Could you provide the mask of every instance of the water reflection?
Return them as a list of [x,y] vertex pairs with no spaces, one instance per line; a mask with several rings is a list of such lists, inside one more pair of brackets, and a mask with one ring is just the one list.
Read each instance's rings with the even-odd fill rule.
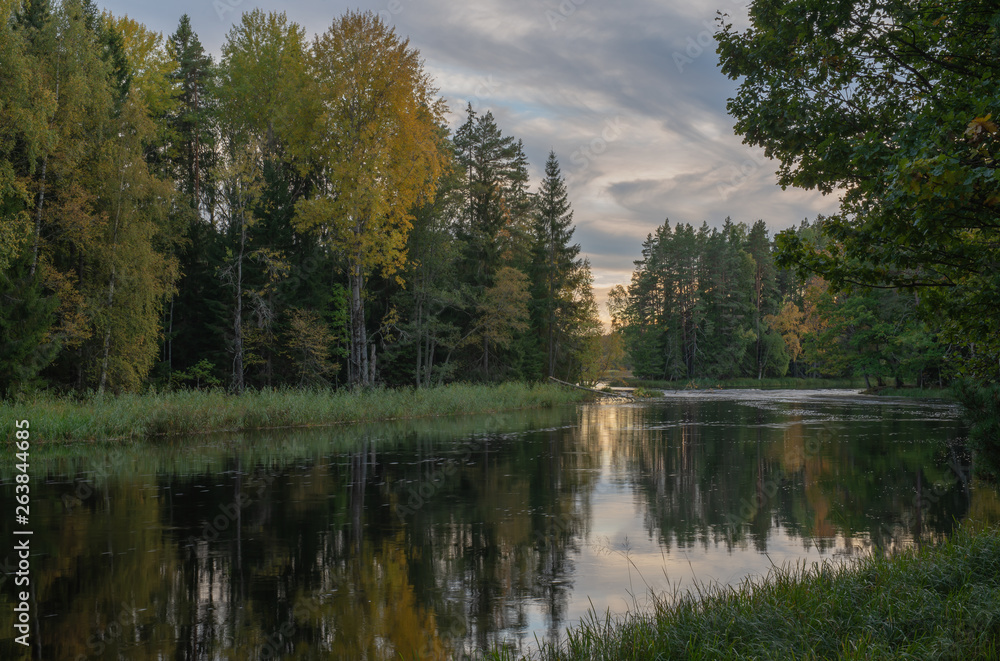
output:
[[[678,395],[650,404],[598,404],[560,410],[198,439],[101,454],[73,454],[34,464],[32,567],[37,647],[27,652],[7,639],[0,644],[2,658],[90,659],[442,658],[502,641],[519,647],[559,632],[591,608],[621,610],[642,605],[648,591],[715,581],[732,584],[781,562],[826,559],[874,548],[887,549],[942,538],[964,517],[997,518],[1000,502],[992,490],[968,486],[968,461],[959,442],[964,433],[953,408],[942,404],[873,400],[836,393],[726,392]],[[12,631],[12,584],[0,597],[0,625]],[[12,472],[7,472],[0,491],[12,501]],[[4,520],[5,548],[12,548],[10,524]]]

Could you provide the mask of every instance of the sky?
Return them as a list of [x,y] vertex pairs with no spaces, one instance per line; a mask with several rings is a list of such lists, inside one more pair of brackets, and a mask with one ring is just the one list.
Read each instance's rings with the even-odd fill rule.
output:
[[291,2],[240,0],[176,0],[170,3],[97,0],[103,9],[132,18],[167,37],[185,12],[206,49],[218,60],[227,33],[243,12],[258,9],[285,13],[311,36],[326,31],[336,17],[350,10],[372,10],[417,48],[448,107],[453,130],[463,122],[468,103],[479,113],[491,111],[504,134],[522,139],[531,167],[532,189],[539,187],[548,151],[555,151],[565,177],[582,255],[590,260],[602,317],[607,321],[606,296],[611,286],[628,283],[644,238],[666,221],[719,227],[727,217],[750,224],[762,218],[773,232],[837,210],[837,197],[794,189],[782,190],[775,183],[776,164],[737,137],[725,106],[739,85],[720,71],[713,38],[718,10],[739,29],[747,24],[746,0],[603,0],[376,0],[351,4],[333,0],[298,0]]

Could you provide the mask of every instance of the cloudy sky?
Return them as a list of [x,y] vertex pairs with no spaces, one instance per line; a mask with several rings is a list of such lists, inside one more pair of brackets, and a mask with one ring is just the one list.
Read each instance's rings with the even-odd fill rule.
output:
[[774,184],[776,165],[735,137],[725,103],[737,86],[719,71],[712,35],[717,11],[728,13],[737,28],[746,24],[746,0],[603,0],[374,0],[355,4],[333,1],[176,0],[171,3],[97,0],[115,15],[126,14],[165,36],[173,32],[182,13],[187,13],[204,46],[218,59],[226,33],[243,12],[254,8],[285,13],[311,35],[325,31],[335,17],[350,9],[372,10],[389,22],[418,49],[450,108],[453,129],[464,120],[467,102],[480,112],[491,110],[504,133],[523,140],[536,188],[549,150],[555,150],[567,180],[576,226],[575,238],[591,262],[603,317],[606,292],[615,284],[628,282],[643,239],[665,220],[718,227],[727,216],[750,223],[762,217],[773,232],[837,208],[837,199],[799,190],[782,190]]

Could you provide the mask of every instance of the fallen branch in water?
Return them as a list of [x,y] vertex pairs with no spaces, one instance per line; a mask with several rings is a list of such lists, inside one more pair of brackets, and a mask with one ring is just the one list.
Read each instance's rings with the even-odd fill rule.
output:
[[550,376],[549,379],[559,384],[570,387],[604,396],[613,397],[621,397],[630,400],[635,399],[632,396],[624,393],[603,391],[585,387],[563,381]]

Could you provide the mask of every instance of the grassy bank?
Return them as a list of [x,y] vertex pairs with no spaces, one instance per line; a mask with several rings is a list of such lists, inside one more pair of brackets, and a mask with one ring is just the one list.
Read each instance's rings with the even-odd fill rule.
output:
[[28,419],[33,442],[116,441],[136,440],[152,436],[304,426],[332,425],[340,423],[498,412],[525,408],[550,407],[582,400],[590,396],[585,392],[548,384],[505,383],[494,385],[453,384],[431,389],[382,389],[366,391],[290,390],[248,392],[239,396],[220,391],[180,391],[151,394],[93,397],[84,399],[44,396],[24,401],[7,401],[0,403],[0,427],[8,438],[13,438],[14,420]]
[[881,396],[910,398],[915,399],[941,399],[956,400],[953,390],[949,388],[926,388],[922,389],[914,387],[907,387],[903,388],[874,388],[869,391],[864,392]]
[[717,379],[699,378],[695,379],[670,381],[662,380],[648,380],[629,378],[622,380],[630,386],[660,389],[664,390],[709,389],[717,388],[728,389],[826,389],[865,388],[865,379],[839,379],[793,378],[773,378],[755,379],[751,378]]
[[[569,632],[567,641],[557,647],[545,647],[531,658],[547,661],[670,659],[996,659],[1000,658],[1000,534],[994,527],[974,532],[965,528],[944,545],[889,557],[867,557],[839,566],[815,566],[811,569],[774,569],[767,578],[747,582],[737,588],[709,588],[698,594],[674,598],[672,605],[660,599],[652,613],[590,618]],[[506,651],[494,651],[485,657],[492,661],[519,658]]]

